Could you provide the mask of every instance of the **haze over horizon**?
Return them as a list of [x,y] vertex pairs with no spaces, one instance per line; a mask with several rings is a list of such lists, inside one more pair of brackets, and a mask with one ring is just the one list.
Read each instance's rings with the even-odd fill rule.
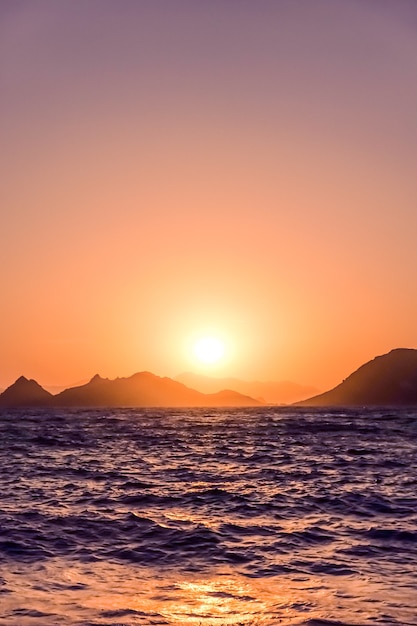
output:
[[[184,371],[249,380],[287,380],[328,390],[369,359],[398,347],[417,348],[416,233],[417,81],[417,4],[411,0],[346,2],[342,0],[229,2],[94,0],[87,2],[36,0],[3,0],[0,6],[0,74],[2,86],[2,226],[0,230],[2,289],[0,389],[6,387],[22,374],[45,385],[69,385],[97,374],[114,379],[144,370],[172,378]],[[225,354],[216,361],[196,359],[194,343],[206,335],[220,338]]]

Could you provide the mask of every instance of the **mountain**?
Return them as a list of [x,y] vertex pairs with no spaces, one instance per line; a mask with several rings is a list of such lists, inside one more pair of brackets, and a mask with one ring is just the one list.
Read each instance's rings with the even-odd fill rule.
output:
[[75,381],[73,384],[69,385],[44,385],[44,389],[45,389],[51,393],[52,395],[56,395],[62,391],[70,387],[73,387],[82,385],[88,382],[88,379],[86,379],[79,381]]
[[14,407],[36,407],[48,405],[54,396],[44,389],[33,379],[28,379],[23,376],[21,376],[0,395],[0,407],[5,407],[9,408]]
[[102,378],[98,375],[94,376],[88,383],[67,389],[54,396],[45,390],[35,381],[21,377],[0,395],[0,407],[144,407],[189,407],[256,406],[260,403],[252,398],[231,390],[224,390],[218,393],[205,394],[190,388],[170,378],[162,378],[148,372],[141,372],[127,378],[119,378],[112,380]]
[[377,357],[363,365],[332,390],[297,403],[297,405],[308,406],[404,406],[417,405],[417,350],[413,349],[399,348],[388,353]]
[[119,378],[112,380],[102,378],[98,375],[94,376],[87,384],[67,389],[53,397],[52,402],[53,406],[68,407],[177,407],[254,406],[259,404],[256,400],[233,391],[226,390],[215,394],[203,394],[169,378],[162,378],[148,372],[141,372],[127,378]]
[[313,387],[303,386],[293,382],[287,381],[270,382],[252,381],[245,381],[234,378],[218,378],[195,374],[190,372],[186,372],[176,377],[176,380],[186,385],[203,393],[213,393],[221,391],[223,389],[231,389],[239,393],[255,398],[266,404],[290,404],[306,398],[318,391]]

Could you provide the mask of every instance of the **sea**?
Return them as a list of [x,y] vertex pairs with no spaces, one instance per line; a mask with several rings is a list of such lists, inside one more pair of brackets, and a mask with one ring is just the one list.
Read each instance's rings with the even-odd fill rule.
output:
[[1,410],[0,415],[0,626],[190,625],[207,626],[241,625],[268,626],[417,625],[417,409],[314,409],[287,407],[265,407],[244,409]]

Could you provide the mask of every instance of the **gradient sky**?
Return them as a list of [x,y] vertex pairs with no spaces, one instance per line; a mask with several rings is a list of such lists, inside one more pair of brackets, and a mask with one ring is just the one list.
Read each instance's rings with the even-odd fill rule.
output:
[[[0,252],[1,271],[0,386],[9,386],[21,373],[44,384],[72,384],[98,373],[113,378],[144,370],[171,377],[185,370],[253,379],[287,379],[328,389],[370,358],[396,347],[417,347],[417,2],[411,0],[39,0],[2,0],[0,4],[1,122],[2,162]],[[207,331],[225,340],[227,357],[218,367],[200,368],[189,355],[193,340]]]

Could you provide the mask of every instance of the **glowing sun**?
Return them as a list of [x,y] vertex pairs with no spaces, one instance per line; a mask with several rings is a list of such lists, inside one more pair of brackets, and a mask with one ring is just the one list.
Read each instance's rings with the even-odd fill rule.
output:
[[200,362],[208,364],[212,364],[217,362],[223,358],[225,351],[223,342],[218,338],[210,336],[205,336],[196,341],[194,345],[194,353]]

